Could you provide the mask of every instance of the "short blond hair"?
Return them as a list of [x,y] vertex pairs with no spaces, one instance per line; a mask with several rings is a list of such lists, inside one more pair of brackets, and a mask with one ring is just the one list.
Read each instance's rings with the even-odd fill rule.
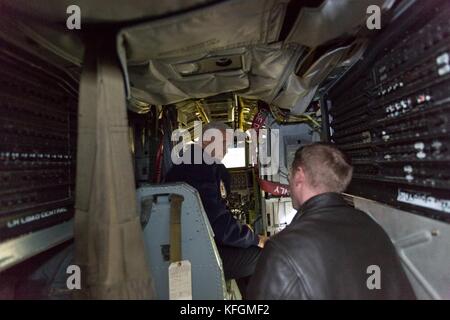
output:
[[349,184],[352,178],[353,169],[350,160],[345,154],[332,144],[320,143],[315,143],[301,147],[296,151],[292,166],[292,170],[295,171],[300,167],[304,170],[307,181],[313,188],[325,192],[343,192]]

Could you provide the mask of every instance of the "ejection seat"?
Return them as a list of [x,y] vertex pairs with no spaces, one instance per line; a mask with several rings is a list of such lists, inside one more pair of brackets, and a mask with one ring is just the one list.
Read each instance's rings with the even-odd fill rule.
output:
[[[178,245],[181,250],[181,260],[187,260],[191,263],[192,285],[192,299],[199,299],[203,300],[210,299],[222,300],[240,296],[238,292],[235,296],[229,289],[231,284],[225,282],[224,277],[222,262],[215,244],[213,231],[203,207],[199,194],[194,188],[184,183],[173,183],[169,184],[147,185],[140,187],[137,191],[138,206],[142,222],[145,243],[147,251],[150,271],[154,281],[157,299],[169,299],[169,280],[168,269],[171,262],[171,253],[170,246]],[[174,243],[174,233],[178,233],[178,243]],[[179,219],[173,216],[178,209]],[[236,291],[237,286],[233,285],[234,289],[231,291]],[[174,219],[181,223],[176,225]]]

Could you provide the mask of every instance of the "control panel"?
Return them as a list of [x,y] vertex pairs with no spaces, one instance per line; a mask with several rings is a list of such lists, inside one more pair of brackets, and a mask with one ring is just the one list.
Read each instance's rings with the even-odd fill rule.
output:
[[66,91],[60,84],[64,75],[58,74],[54,67],[7,43],[0,43],[0,212],[0,240],[16,236],[66,220],[73,215],[75,170],[74,163],[75,159],[77,107],[76,95]]
[[348,190],[349,193],[370,198],[438,219],[450,221],[450,3],[442,0],[438,6],[423,13],[422,17],[400,32],[396,38],[378,52],[374,62],[356,75],[349,74],[346,89],[332,90],[329,92],[331,140],[351,157],[354,168],[353,180]]
[[231,178],[230,185],[230,193],[227,198],[229,206],[231,212],[240,222],[249,224],[254,222],[255,212],[255,194],[253,180],[253,168],[236,168],[234,169],[229,169]]

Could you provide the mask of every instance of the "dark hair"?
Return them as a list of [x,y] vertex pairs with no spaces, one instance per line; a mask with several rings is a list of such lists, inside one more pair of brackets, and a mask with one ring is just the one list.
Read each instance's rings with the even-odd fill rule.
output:
[[307,181],[312,187],[320,190],[323,192],[342,192],[346,189],[352,178],[353,169],[349,159],[345,154],[332,144],[322,143],[314,143],[302,147],[296,151],[292,166],[292,170],[295,171],[300,167],[304,170]]

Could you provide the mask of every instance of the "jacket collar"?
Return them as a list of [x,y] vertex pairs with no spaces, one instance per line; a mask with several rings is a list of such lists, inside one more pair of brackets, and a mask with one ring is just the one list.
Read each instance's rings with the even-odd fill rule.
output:
[[348,206],[347,202],[344,199],[340,194],[332,192],[326,192],[328,193],[323,193],[315,196],[307,200],[299,209],[293,220],[297,220],[299,217],[311,214],[318,209],[329,207],[340,206]]

